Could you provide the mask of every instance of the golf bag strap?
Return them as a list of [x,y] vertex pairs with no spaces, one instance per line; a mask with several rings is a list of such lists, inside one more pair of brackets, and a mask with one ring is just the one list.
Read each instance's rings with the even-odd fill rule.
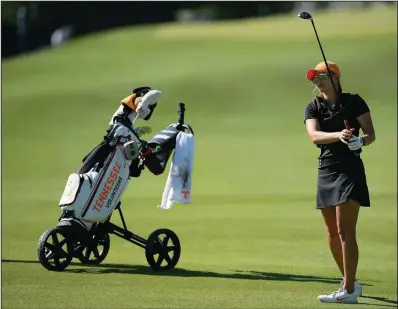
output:
[[99,163],[99,168],[101,168],[102,167],[104,162],[108,156],[112,151],[114,148],[105,141],[103,141],[94,148],[83,160],[83,164],[81,168],[79,169],[79,173],[86,173],[98,163]]
[[82,162],[83,164],[79,171],[81,173],[85,173],[95,166],[96,163],[99,163],[99,168],[101,168],[104,162],[108,156],[112,151],[115,147],[110,145],[110,142],[114,133],[120,125],[113,125],[107,129],[107,135],[105,135],[103,141],[95,147],[83,158]]
[[113,125],[105,131],[108,133],[105,135],[103,141],[100,143],[89,152],[82,160],[83,163],[96,151],[102,146],[105,144],[109,144],[109,142],[114,133],[118,127],[118,125]]

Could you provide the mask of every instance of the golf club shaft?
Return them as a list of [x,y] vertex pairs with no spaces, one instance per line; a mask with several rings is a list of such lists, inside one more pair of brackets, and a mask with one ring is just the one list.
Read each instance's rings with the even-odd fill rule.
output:
[[[339,94],[338,90],[335,85],[332,76],[331,71],[328,64],[318,35],[313,18],[310,19],[317,39],[321,52],[326,66],[332,86],[334,90],[336,97],[339,99],[340,94]],[[344,119],[344,124],[346,129],[349,130],[350,128],[349,123],[347,119]]]
[[326,57],[323,50],[318,34],[314,23],[313,19],[311,19],[311,23],[313,27],[318,43],[323,57],[325,63],[327,68],[328,72],[333,88],[336,95],[337,96],[339,95],[334,83],[330,69],[327,62]]
[[137,119],[138,119],[139,115],[138,111],[136,115],[136,116],[133,121],[133,125]]

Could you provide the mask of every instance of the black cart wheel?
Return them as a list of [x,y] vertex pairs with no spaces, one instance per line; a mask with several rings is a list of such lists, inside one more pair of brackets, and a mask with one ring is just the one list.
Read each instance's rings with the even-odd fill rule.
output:
[[176,234],[172,231],[168,229],[158,229],[151,233],[147,240],[145,251],[146,258],[151,268],[156,271],[160,271],[173,269],[179,261],[181,250],[180,242]]
[[40,262],[46,269],[54,271],[61,271],[65,269],[70,263],[72,259],[73,248],[70,241],[68,240],[67,235],[64,231],[57,228],[50,228],[43,233],[40,238],[38,244],[38,257]]
[[101,263],[106,257],[109,251],[110,247],[110,238],[107,232],[98,231],[85,243],[78,241],[75,247],[75,255],[80,261],[82,263],[86,265],[97,265]]

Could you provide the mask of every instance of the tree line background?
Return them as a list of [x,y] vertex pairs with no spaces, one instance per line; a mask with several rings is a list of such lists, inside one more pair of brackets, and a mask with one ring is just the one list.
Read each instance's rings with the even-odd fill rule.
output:
[[60,43],[70,38],[102,30],[117,27],[178,21],[203,20],[215,20],[236,19],[252,17],[263,17],[288,12],[302,8],[317,9],[332,9],[337,6],[367,6],[369,2],[342,2],[338,3],[326,2],[272,2],[260,1],[254,2],[246,1],[222,2],[188,1],[162,2],[144,1],[119,2],[115,1],[104,2],[78,1],[68,2],[58,1],[50,2],[10,1],[6,2],[2,1],[1,6],[2,23],[1,27],[2,59],[35,50],[43,47]]

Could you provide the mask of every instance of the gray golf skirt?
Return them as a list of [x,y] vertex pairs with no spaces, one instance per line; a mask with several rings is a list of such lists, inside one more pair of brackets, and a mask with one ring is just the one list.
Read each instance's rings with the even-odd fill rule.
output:
[[322,209],[339,205],[348,201],[351,199],[358,202],[362,207],[370,207],[370,200],[364,165],[362,159],[359,157],[356,158],[342,161],[337,161],[329,159],[323,160],[319,160],[317,190],[317,196],[316,209]]

